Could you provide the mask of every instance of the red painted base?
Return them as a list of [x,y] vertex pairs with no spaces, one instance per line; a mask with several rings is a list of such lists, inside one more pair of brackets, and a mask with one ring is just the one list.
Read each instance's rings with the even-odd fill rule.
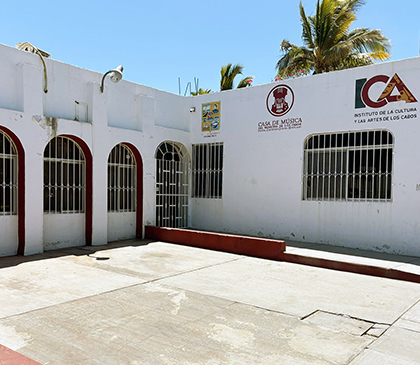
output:
[[146,238],[196,247],[261,258],[319,267],[324,268],[367,275],[420,283],[420,275],[400,270],[377,266],[353,263],[293,254],[284,252],[286,248],[285,241],[233,235],[190,230],[186,229],[165,228],[150,226],[145,226],[145,232]]
[[182,229],[154,227],[155,226],[145,226],[145,234],[146,238],[159,240],[172,243],[182,244],[190,246],[244,255],[261,258],[276,260],[280,260],[286,247],[285,241],[242,236]]
[[26,357],[4,346],[0,345],[0,364],[3,365],[41,365],[41,364]]
[[329,259],[325,259],[306,256],[284,253],[282,261],[306,265],[341,271],[349,272],[373,276],[419,283],[420,283],[420,275],[401,270],[384,267],[353,263],[348,262],[336,261]]

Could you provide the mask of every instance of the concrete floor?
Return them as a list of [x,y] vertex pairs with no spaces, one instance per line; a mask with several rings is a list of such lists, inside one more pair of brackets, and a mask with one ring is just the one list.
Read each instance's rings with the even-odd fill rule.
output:
[[[344,364],[395,365],[420,364],[420,284],[288,263],[272,261],[160,242],[128,241],[106,246],[67,249],[29,257],[0,258],[0,344],[42,364],[169,364],[294,364]],[[404,266],[411,272],[418,272],[419,259],[387,256],[351,255],[346,251],[328,252],[295,245],[290,251],[330,258],[335,255],[345,255],[347,260],[391,267]]]

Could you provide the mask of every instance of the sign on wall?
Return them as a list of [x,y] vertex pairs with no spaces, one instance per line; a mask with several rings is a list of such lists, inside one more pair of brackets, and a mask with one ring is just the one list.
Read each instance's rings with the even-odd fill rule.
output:
[[273,116],[278,117],[282,116],[288,113],[291,109],[293,105],[294,101],[294,94],[292,90],[289,86],[285,85],[278,85],[270,91],[267,97],[266,102],[267,109]]
[[286,116],[292,108],[295,100],[295,96],[292,88],[284,84],[280,84],[271,89],[266,98],[266,110],[273,116],[280,119],[277,119],[258,122],[258,132],[280,131],[301,128],[302,124],[302,119],[294,116]]
[[221,115],[221,101],[215,102],[202,104],[201,131],[206,134],[205,137],[215,136],[220,131]]
[[[356,80],[355,85],[355,109],[359,109],[357,113],[354,113],[354,123],[360,123],[383,122],[417,118],[417,110],[414,103],[417,103],[417,99],[396,72],[391,78],[386,75],[377,75],[369,79],[365,78]],[[404,102],[411,105],[405,107],[400,104],[392,104],[396,102]],[[366,108],[372,108],[372,110],[362,110]],[[383,107],[390,106],[387,108]]]

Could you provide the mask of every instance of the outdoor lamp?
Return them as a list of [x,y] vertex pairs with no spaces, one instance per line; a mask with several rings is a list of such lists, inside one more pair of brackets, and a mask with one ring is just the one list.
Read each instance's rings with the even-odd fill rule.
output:
[[110,75],[110,79],[115,83],[119,82],[122,78],[123,76],[122,74],[123,70],[123,66],[121,65],[119,65],[116,69],[110,70],[103,75],[100,88],[101,93],[103,93],[104,86],[104,82],[105,78],[109,73]]

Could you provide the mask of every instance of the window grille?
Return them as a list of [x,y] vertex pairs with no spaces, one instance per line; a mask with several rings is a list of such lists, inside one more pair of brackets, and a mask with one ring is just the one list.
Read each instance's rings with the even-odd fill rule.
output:
[[188,185],[189,175],[189,157],[186,148],[181,144],[173,142],[163,142],[158,148],[156,152],[156,224],[159,227],[163,227],[180,228],[188,226],[189,183]]
[[108,159],[108,212],[134,212],[136,208],[136,163],[135,158],[130,149],[120,143],[112,149]]
[[392,201],[393,138],[392,134],[384,130],[345,132],[314,135],[308,137],[305,143],[304,149],[303,200],[330,201]]
[[17,150],[12,140],[5,134],[0,131],[0,215],[16,215],[17,213]]
[[80,213],[84,212],[85,189],[85,160],[83,152],[77,144],[68,138],[59,136],[51,140],[45,149],[44,154],[44,212],[56,214],[61,213]]
[[208,144],[197,144],[192,146],[193,158],[192,177],[193,183],[192,196],[196,198],[222,198],[223,170],[223,143],[210,143]]

